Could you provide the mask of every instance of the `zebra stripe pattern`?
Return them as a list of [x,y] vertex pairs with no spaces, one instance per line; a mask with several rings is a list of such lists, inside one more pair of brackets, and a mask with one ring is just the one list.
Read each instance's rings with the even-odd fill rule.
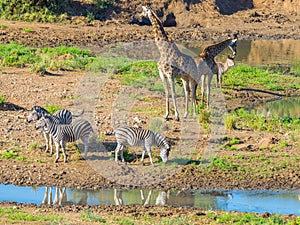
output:
[[165,164],[168,159],[170,148],[169,144],[163,136],[155,132],[141,128],[129,127],[120,127],[115,130],[115,135],[117,142],[117,146],[115,150],[115,160],[118,165],[118,153],[120,152],[122,162],[125,162],[123,155],[123,150],[124,146],[142,146],[144,147],[141,161],[144,165],[144,157],[146,150],[148,154],[152,165],[154,166],[151,154],[151,146],[156,145],[160,150],[160,156]]
[[88,140],[90,133],[94,131],[93,130],[91,125],[88,121],[84,120],[78,120],[74,122],[71,124],[58,124],[56,119],[50,115],[45,115],[36,123],[36,128],[42,128],[48,131],[53,137],[55,143],[56,149],[56,158],[55,162],[57,162],[59,158],[59,149],[61,146],[64,157],[64,162],[66,162],[67,161],[65,147],[67,142],[72,142],[76,141],[80,139],[83,141],[84,145],[84,158],[88,157],[87,156],[88,144]]
[[[79,116],[83,114],[83,110],[80,114],[76,115],[71,115],[73,114],[68,110],[66,109],[62,109],[57,111],[52,115],[52,116],[55,120],[57,124],[71,124],[72,122],[72,118],[73,116],[75,117]],[[33,106],[32,111],[28,116],[27,119],[28,122],[35,121],[39,120],[43,115],[51,116],[51,115],[46,109],[39,106]],[[49,132],[43,128],[43,134],[46,141],[46,152],[48,152],[50,145],[50,153],[52,156],[53,151],[52,144],[52,138]]]

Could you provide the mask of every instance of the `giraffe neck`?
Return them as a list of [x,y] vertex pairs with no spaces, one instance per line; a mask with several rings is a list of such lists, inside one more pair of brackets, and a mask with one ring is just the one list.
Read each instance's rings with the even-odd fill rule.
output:
[[164,29],[161,21],[156,14],[152,11],[151,12],[151,16],[149,16],[149,18],[151,22],[154,35],[156,43],[158,43],[162,41],[170,42],[170,40],[167,35],[167,34]]
[[223,41],[214,45],[209,46],[204,49],[200,55],[200,57],[206,58],[210,58],[212,59],[214,58],[227,47],[232,44],[233,39],[230,39]]

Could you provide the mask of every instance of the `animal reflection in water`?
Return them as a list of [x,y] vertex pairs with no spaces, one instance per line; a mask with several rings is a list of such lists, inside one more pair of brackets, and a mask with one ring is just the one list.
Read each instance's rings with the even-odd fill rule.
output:
[[[170,190],[166,191],[153,192],[152,190],[149,190],[147,195],[145,195],[144,190],[140,190],[140,195],[142,203],[142,205],[147,206],[152,204],[153,206],[152,202],[150,203],[151,198],[155,196],[155,200],[154,205],[159,206],[173,205],[177,205],[178,203],[182,206],[184,206],[193,207],[194,205],[195,200],[195,196],[193,195],[189,192],[179,191],[174,195]],[[124,205],[123,197],[122,194],[123,190],[114,189],[114,200],[116,205]]]
[[[44,196],[42,202],[42,204],[55,205],[59,205],[59,206],[71,204],[72,204],[76,203],[72,201],[68,201],[66,189],[65,187],[55,187],[54,200],[53,197],[53,192],[54,188],[52,187],[46,187],[45,190]],[[87,198],[88,196],[86,192],[83,192],[80,199],[77,204],[80,205],[87,205]]]

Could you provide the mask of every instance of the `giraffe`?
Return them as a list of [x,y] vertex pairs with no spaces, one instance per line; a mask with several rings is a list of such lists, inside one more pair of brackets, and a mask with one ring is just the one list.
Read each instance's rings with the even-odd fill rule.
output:
[[222,75],[226,72],[232,67],[235,65],[235,60],[234,62],[235,56],[235,54],[233,54],[233,56],[228,55],[226,60],[223,64],[223,62],[216,62],[217,64],[217,87],[223,88],[222,87]]
[[233,53],[233,55],[236,55],[236,47],[237,35],[234,35],[233,38],[228,38],[228,39],[213,45],[209,46],[206,47],[199,55],[199,56],[194,57],[195,62],[196,62],[199,74],[198,73],[199,77],[196,78],[197,84],[201,78],[201,95],[202,103],[204,100],[204,96],[205,82],[206,76],[208,77],[208,81],[206,85],[207,93],[207,106],[209,105],[210,95],[210,88],[212,77],[214,74],[218,74],[218,68],[214,58],[228,46]]
[[160,58],[158,62],[158,66],[159,74],[164,86],[166,102],[166,110],[165,119],[168,119],[169,113],[169,81],[171,88],[171,92],[174,106],[175,114],[175,120],[180,121],[176,100],[175,85],[174,79],[179,78],[182,80],[184,88],[185,96],[185,111],[184,118],[186,118],[188,114],[188,109],[189,95],[191,94],[193,109],[194,117],[196,114],[196,91],[197,83],[195,79],[197,76],[197,66],[193,58],[180,52],[178,48],[174,42],[170,39],[164,29],[161,21],[148,3],[146,6],[142,6],[144,12],[148,17],[152,25],[155,41],[156,44],[160,53]]

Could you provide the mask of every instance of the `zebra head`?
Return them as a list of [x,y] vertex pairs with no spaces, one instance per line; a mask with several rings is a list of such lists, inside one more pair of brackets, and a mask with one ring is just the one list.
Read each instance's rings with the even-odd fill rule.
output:
[[160,156],[163,162],[166,163],[168,159],[169,153],[171,148],[170,147],[168,144],[165,144],[160,150]]
[[51,124],[53,119],[52,118],[51,116],[47,115],[43,115],[37,122],[35,128],[36,126],[36,129],[42,128],[45,129],[50,125],[48,124]]
[[28,115],[27,120],[30,124],[30,122],[39,120],[43,115],[49,115],[49,112],[45,109],[39,106],[33,106],[30,114]]

